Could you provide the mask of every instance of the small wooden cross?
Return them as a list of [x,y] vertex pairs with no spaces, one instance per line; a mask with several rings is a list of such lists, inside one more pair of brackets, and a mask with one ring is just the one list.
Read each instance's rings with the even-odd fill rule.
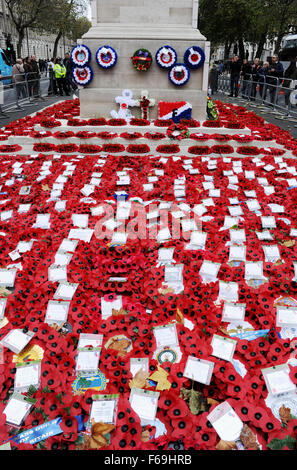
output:
[[148,97],[149,93],[147,90],[143,90],[141,93],[141,95],[140,99],[136,100],[135,101],[135,106],[136,106],[141,108],[142,118],[143,119],[148,120],[149,118],[149,108],[155,106],[155,104],[156,100]]

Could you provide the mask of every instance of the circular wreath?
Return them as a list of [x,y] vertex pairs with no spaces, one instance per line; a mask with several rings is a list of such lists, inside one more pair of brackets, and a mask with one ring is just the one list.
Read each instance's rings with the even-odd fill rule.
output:
[[157,53],[156,54],[156,61],[159,67],[163,68],[164,69],[169,69],[175,65],[177,61],[177,54],[175,50],[171,47],[167,45],[158,49]]
[[186,84],[190,78],[190,71],[186,65],[182,64],[176,64],[169,72],[169,80],[176,86],[182,86]]
[[185,51],[184,58],[184,62],[189,68],[194,69],[198,69],[204,64],[205,60],[205,55],[204,50],[197,46],[193,46],[189,48]]
[[77,68],[78,67],[84,67],[90,63],[92,55],[90,50],[87,46],[83,45],[78,45],[73,48],[71,52],[71,60]]
[[133,64],[135,68],[139,71],[146,71],[151,67],[153,59],[151,54],[148,50],[144,49],[138,49],[133,55],[131,58]]
[[87,86],[93,79],[94,74],[92,68],[89,66],[87,66],[83,68],[78,67],[74,67],[72,71],[72,76],[75,83],[80,86]]
[[99,48],[96,54],[96,60],[99,66],[103,68],[104,69],[108,69],[113,67],[116,65],[118,57],[117,52],[110,46],[106,45]]
[[174,124],[167,128],[167,136],[171,139],[181,140],[189,137],[189,132],[188,127],[182,124]]

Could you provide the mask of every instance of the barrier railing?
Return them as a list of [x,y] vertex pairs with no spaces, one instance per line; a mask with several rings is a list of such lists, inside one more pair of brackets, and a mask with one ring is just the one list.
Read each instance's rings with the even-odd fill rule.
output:
[[[52,73],[42,75],[42,74],[32,78],[27,76],[24,72],[13,76],[0,77],[0,119],[8,117],[10,112],[22,111],[28,107],[32,107],[37,106],[39,101],[46,101],[47,96],[54,96],[60,92],[59,87]],[[73,94],[75,93],[72,82],[66,80],[66,88],[64,88],[64,94],[66,89]]]
[[[280,112],[284,114],[288,117],[297,117],[297,80],[294,80],[286,78],[278,78],[270,76],[261,76],[254,80],[252,75],[251,75],[244,78],[241,78],[238,83],[238,97],[253,103],[255,106],[260,105],[271,109],[276,112]],[[231,94],[231,77],[228,75],[222,74],[218,76],[216,91],[227,94]]]

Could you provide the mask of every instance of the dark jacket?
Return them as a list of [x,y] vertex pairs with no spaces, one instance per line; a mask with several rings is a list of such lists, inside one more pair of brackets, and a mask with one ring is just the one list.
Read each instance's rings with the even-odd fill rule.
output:
[[258,81],[259,77],[259,72],[261,68],[261,65],[259,64],[253,64],[252,69],[252,75],[253,81]]
[[71,76],[73,66],[71,60],[69,59],[64,59],[64,61],[63,62],[66,68],[66,76],[69,77]]
[[242,75],[244,80],[249,80],[252,72],[252,68],[251,64],[247,63],[242,65]]
[[33,79],[37,80],[39,77],[39,67],[37,62],[32,60],[31,63],[32,69]]
[[284,74],[284,78],[291,79],[289,80],[284,80],[283,85],[281,85],[285,88],[290,88],[291,81],[296,79],[297,70],[296,65],[296,61],[294,60],[289,66],[286,70]]
[[275,63],[277,64],[271,64],[271,66],[269,68],[267,75],[267,82],[271,84],[277,84],[278,80],[279,79],[283,77],[284,73],[283,65],[279,62]]
[[242,65],[242,63],[238,60],[237,62],[233,61],[230,66],[231,77],[232,76],[239,76],[241,71]]
[[35,79],[35,73],[33,68],[32,63],[25,63],[24,67],[26,75],[28,81],[31,81]]

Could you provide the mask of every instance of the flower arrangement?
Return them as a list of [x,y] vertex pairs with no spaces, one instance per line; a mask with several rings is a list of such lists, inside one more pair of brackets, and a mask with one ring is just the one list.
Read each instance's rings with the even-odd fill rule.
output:
[[74,132],[70,131],[57,131],[59,132],[55,132],[53,135],[54,138],[64,140],[62,139],[67,139],[75,136],[76,134]]
[[78,151],[78,146],[75,144],[63,144],[61,145],[57,145],[55,149],[58,153],[74,153]]
[[71,60],[74,65],[78,68],[83,68],[87,66],[91,61],[92,55],[90,49],[86,46],[82,44],[83,45],[78,45],[73,48],[70,55]]
[[101,147],[98,145],[92,145],[82,144],[78,147],[78,151],[79,153],[88,154],[95,154],[100,152],[101,151]]
[[112,118],[107,121],[107,125],[110,126],[125,126],[127,125],[127,121],[124,119],[116,118]]
[[223,127],[223,125],[221,121],[217,120],[208,120],[203,123],[203,127],[214,128],[219,128]]
[[130,121],[130,125],[133,126],[148,126],[150,125],[150,121],[146,119],[132,118]]
[[57,120],[53,119],[41,119],[39,122],[40,126],[46,128],[53,128],[61,126],[61,122]]
[[173,154],[178,153],[180,152],[180,148],[179,145],[175,144],[166,144],[164,145],[160,145],[156,148],[156,152],[159,153]]
[[234,148],[232,146],[228,145],[216,145],[211,148],[211,152],[218,154],[229,154],[234,152]]
[[242,146],[237,149],[237,153],[241,154],[242,155],[258,155],[262,152],[261,151],[258,147],[252,146]]
[[185,65],[180,63],[176,63],[170,70],[168,76],[171,83],[176,86],[183,86],[189,81],[190,77],[190,72],[189,68]]
[[167,130],[167,136],[171,139],[182,140],[188,138],[190,133],[189,134],[189,130],[187,126],[182,124],[174,124],[170,126],[169,126]]
[[153,61],[151,53],[146,49],[141,48],[143,49],[138,49],[133,55],[131,58],[132,63],[135,68],[139,71],[141,71],[146,72],[151,66]]
[[177,53],[173,47],[167,45],[160,47],[156,53],[156,54],[155,58],[156,62],[160,68],[165,69],[169,69],[175,65],[177,61]]
[[54,144],[46,143],[34,143],[33,148],[33,150],[37,152],[41,152],[43,153],[48,152],[55,151],[56,146]]
[[93,126],[103,126],[107,125],[106,119],[104,118],[92,118],[87,121],[88,123],[88,125]]
[[125,132],[121,134],[120,133],[120,137],[127,140],[134,140],[142,137],[142,134],[138,132],[134,132],[128,133],[130,132]]
[[150,152],[150,148],[148,145],[144,144],[131,144],[127,147],[126,151],[129,153],[137,154],[141,154]]
[[118,135],[117,133],[113,133],[106,131],[104,131],[99,133],[98,132],[97,137],[104,140],[110,140],[118,137]]
[[160,140],[165,138],[166,137],[165,134],[157,132],[153,133],[152,132],[148,132],[144,134],[144,136],[146,139],[155,140]]
[[181,119],[180,123],[183,125],[185,125],[189,128],[196,128],[200,127],[200,122],[192,118],[193,119]]
[[75,136],[76,137],[80,139],[89,139],[97,136],[96,132],[86,131],[80,131],[76,133]]
[[211,148],[207,146],[192,146],[190,147],[189,147],[188,151],[190,154],[199,155],[209,155],[211,152]]
[[193,46],[189,48],[185,51],[184,57],[184,61],[185,65],[191,69],[195,69],[194,70],[198,69],[202,67],[205,61],[205,54],[203,49],[197,46]]
[[118,59],[118,56],[116,50],[110,46],[105,45],[99,48],[96,54],[96,60],[98,65],[105,70],[113,68],[116,64]]
[[173,124],[173,121],[170,119],[163,120],[161,119],[156,119],[154,122],[154,126],[159,127],[168,127]]
[[72,78],[73,80],[78,86],[85,87],[90,84],[93,79],[94,75],[94,74],[93,70],[91,66],[88,65],[82,68],[78,66],[73,68],[72,71]]
[[121,144],[103,144],[102,148],[102,152],[111,153],[117,153],[124,152],[125,150],[125,146]]
[[[0,342],[15,329],[34,334],[27,348],[18,355],[5,346],[0,354],[0,444],[8,441],[12,450],[142,450],[162,452],[181,445],[185,451],[215,450],[237,448],[233,442],[221,440],[208,416],[220,404],[228,402],[242,423],[240,447],[250,450],[296,450],[296,433],[295,404],[284,396],[273,400],[275,406],[270,406],[263,369],[284,364],[292,387],[297,384],[296,349],[297,341],[285,329],[276,326],[277,306],[297,306],[294,236],[290,234],[296,220],[296,188],[287,186],[290,173],[278,174],[284,163],[294,172],[297,167],[296,159],[287,152],[285,161],[279,163],[274,154],[249,142],[243,147],[259,149],[262,165],[258,165],[253,154],[233,159],[214,153],[214,147],[194,146],[201,152],[176,157],[172,150],[162,159],[155,151],[152,159],[145,154],[106,155],[98,160],[98,154],[86,153],[83,158],[74,158],[76,169],[64,185],[62,199],[66,201],[66,211],[58,212],[50,195],[51,189],[69,163],[69,155],[63,153],[56,161],[46,151],[57,152],[57,146],[43,142],[36,143],[42,151],[27,165],[28,156],[5,153],[0,155],[1,166],[8,175],[2,180],[3,211],[13,210],[13,224],[2,221],[2,231],[6,234],[0,257],[3,268],[9,261],[7,255],[22,241],[34,241],[30,251],[22,256],[21,267],[16,268],[14,287],[1,288],[1,302],[6,322],[0,330]],[[128,238],[125,245],[109,244],[111,237],[99,238],[100,217],[90,214],[90,198],[83,198],[81,190],[90,180],[93,170],[102,173],[101,182],[90,197],[105,208],[107,219],[116,216],[112,209],[116,200],[131,200],[131,214],[124,227],[135,221],[134,195],[144,203],[136,206],[146,220],[158,206],[150,201],[169,201],[172,207],[167,222],[172,239],[161,245],[173,249],[175,263],[183,265],[183,293],[164,287],[166,267],[159,265],[159,240],[152,236]],[[77,287],[70,302],[66,324],[47,324],[45,319],[49,301],[56,297],[63,281],[50,281],[48,271],[62,242],[73,228],[73,214],[89,214],[89,226],[96,229],[89,242],[80,241],[74,250],[71,262],[67,267],[67,281]],[[238,172],[240,200],[243,211],[238,224],[246,236],[245,244],[249,260],[262,261],[265,283],[256,286],[245,279],[245,263],[233,264],[229,261],[229,230],[222,231],[230,200],[236,194],[224,172],[230,172],[234,160],[241,160],[243,172]],[[214,156],[216,169],[211,170],[215,187],[221,190],[213,205],[208,205],[203,224],[207,238],[204,250],[188,250],[188,242],[175,233],[174,212],[186,209],[187,218],[195,220],[195,209],[208,199],[208,189],[204,189],[205,176],[210,174],[209,163]],[[7,424],[7,406],[17,382],[17,363],[29,363],[40,360],[40,382],[22,394],[30,398],[31,412],[26,414],[17,429]],[[271,230],[283,263],[264,260],[263,242],[258,239],[257,232],[263,232],[261,217],[245,207],[252,189],[256,192],[263,216],[271,216],[271,204],[282,204],[285,213],[276,217],[276,227]],[[258,121],[253,114],[235,106],[217,102],[222,122],[238,119],[261,135],[270,134],[273,142],[278,139],[281,152],[294,140],[286,131]],[[75,376],[80,334],[101,335],[100,373],[92,375],[92,381]],[[158,392],[156,417],[164,426],[157,438],[154,425],[145,426],[130,404],[131,387]],[[76,114],[79,104],[75,99],[71,107],[63,101],[34,115],[11,123],[1,131],[4,136],[14,135],[14,129],[31,134],[41,119],[55,119],[56,113]],[[180,362],[157,362],[154,327],[174,323],[180,351]],[[221,297],[221,283],[236,283],[239,303],[246,306],[243,326],[223,321],[226,301]],[[117,395],[115,422],[111,424],[96,423],[87,428],[93,403],[98,395]],[[184,376],[188,356],[212,362],[214,367],[209,386]],[[236,343],[232,361],[215,356],[212,345],[213,335],[234,339]],[[205,259],[220,264],[217,282],[203,283],[199,273]],[[148,358],[148,374],[133,376],[130,370],[130,358]],[[122,308],[113,311],[109,318],[102,318],[102,304],[119,300],[120,295]],[[118,173],[129,167],[130,182],[123,191],[117,191]],[[22,163],[25,182],[16,179],[13,185],[6,185],[15,169],[15,162]],[[34,228],[37,213],[50,213],[50,228]],[[184,205],[176,204],[175,190],[184,181]],[[157,175],[157,170],[165,173],[151,188],[147,188],[148,177]],[[267,196],[260,180],[264,176],[275,191]],[[41,168],[52,161],[52,171],[39,181]],[[22,204],[33,205],[25,215],[18,211]],[[18,194],[24,185],[30,186],[30,194]],[[245,178],[244,171],[254,171],[255,179]],[[217,147],[221,149],[229,143],[219,138]],[[55,421],[54,435],[46,435],[50,428]],[[193,164],[189,170],[185,163],[190,158]],[[267,173],[265,165],[273,165],[274,169]],[[215,134],[209,134],[207,140],[213,141]],[[198,169],[199,173],[191,174],[191,169]],[[198,157],[210,154],[211,159]],[[231,135],[225,127],[224,134]]]
[[4,153],[8,153],[10,152],[14,153],[18,151],[22,150],[22,146],[15,144],[13,145],[0,145],[0,152]]

